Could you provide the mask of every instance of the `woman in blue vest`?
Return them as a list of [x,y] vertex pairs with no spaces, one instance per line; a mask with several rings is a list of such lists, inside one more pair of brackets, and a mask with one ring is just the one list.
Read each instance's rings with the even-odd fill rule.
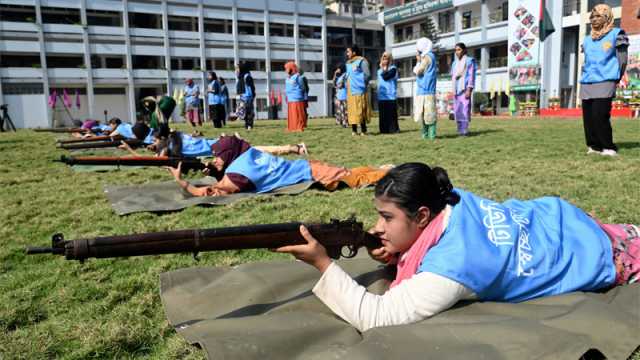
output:
[[287,127],[287,131],[292,132],[297,132],[304,131],[307,122],[305,86],[297,66],[294,61],[290,61],[285,64],[284,69],[287,75],[285,87],[287,106],[288,110]]
[[236,66],[236,74],[237,78],[236,91],[238,98],[236,113],[237,118],[244,121],[246,130],[251,130],[254,125],[255,109],[254,111],[255,87],[254,82],[250,72],[249,63],[244,62]]
[[226,113],[221,92],[221,86],[217,76],[215,72],[208,72],[208,78],[209,82],[207,90],[207,99],[209,114],[215,128],[221,128],[223,124],[224,118],[226,117]]
[[399,77],[397,69],[393,62],[393,58],[391,52],[384,52],[380,60],[380,66],[377,72],[378,92],[379,129],[382,134],[400,132],[398,123],[396,93],[397,95],[397,82]]
[[196,130],[196,126],[202,126],[202,122],[199,111],[200,105],[200,91],[198,85],[194,83],[193,79],[187,78],[185,81],[184,93],[185,109],[185,115],[194,130],[194,135],[201,135],[200,131]]
[[335,110],[336,124],[346,128],[348,123],[347,118],[347,106],[346,71],[346,67],[343,63],[334,71],[333,83],[335,90]]
[[134,139],[135,137],[132,130],[133,126],[131,124],[123,122],[118,118],[114,117],[109,120],[108,123],[111,129],[109,136],[113,137],[117,136],[121,136],[127,139]]
[[224,79],[225,78],[219,77],[221,95],[221,100],[224,107],[225,113],[225,115],[222,120],[222,125],[226,127],[226,121],[229,113],[228,109],[229,93],[228,88]]
[[350,169],[334,166],[316,160],[289,160],[278,157],[254,147],[238,137],[227,136],[220,138],[218,142],[212,145],[212,150],[216,157],[207,166],[213,171],[212,175],[218,179],[217,183],[211,186],[197,187],[182,179],[180,164],[175,168],[169,168],[179,186],[195,196],[216,196],[227,195],[240,192],[248,192],[265,193],[281,187],[307,182],[316,182],[329,190],[334,190],[341,184],[354,188],[358,188],[373,184],[385,175],[388,168],[359,167]]
[[624,30],[614,27],[614,18],[611,8],[605,4],[595,5],[591,13],[591,33],[585,38],[582,47],[585,57],[581,78],[580,97],[582,101],[584,129],[587,147],[587,154],[597,153],[608,156],[617,156],[617,148],[613,141],[612,130],[610,121],[612,102],[618,83],[624,74],[627,63],[627,49],[629,42]]
[[468,127],[471,120],[472,97],[472,93],[475,86],[475,76],[477,67],[475,59],[467,55],[467,49],[465,43],[458,43],[455,47],[454,59],[451,70],[454,93],[454,115],[457,125],[458,134],[462,136],[466,136],[468,132]]
[[368,61],[360,55],[360,50],[357,45],[353,45],[346,50],[347,61],[346,65],[347,69],[347,99],[348,121],[352,128],[352,135],[357,135],[358,124],[361,128],[361,135],[366,135],[367,131],[367,124],[370,120],[371,110],[369,101],[368,88],[370,77],[370,70]]
[[376,185],[374,202],[379,218],[371,232],[381,238],[383,248],[370,250],[370,255],[379,261],[397,266],[397,275],[389,290],[382,296],[369,293],[328,257],[324,249],[303,226],[300,231],[309,244],[283,247],[277,251],[289,253],[317,268],[323,275],[312,291],[333,311],[361,331],[376,327],[413,323],[432,316],[451,307],[461,300],[516,302],[575,291],[593,291],[640,280],[640,230],[634,225],[603,225],[578,208],[557,197],[547,197],[526,201],[512,199],[501,203],[452,187],[446,172],[440,168],[432,169],[423,163],[406,163],[391,170]]
[[418,122],[422,124],[422,139],[435,139],[436,135],[437,116],[435,95],[436,91],[437,75],[437,64],[435,55],[432,51],[433,43],[427,38],[420,38],[417,42],[417,53],[416,57],[417,63],[413,70],[416,77],[416,94],[414,97],[414,121]]

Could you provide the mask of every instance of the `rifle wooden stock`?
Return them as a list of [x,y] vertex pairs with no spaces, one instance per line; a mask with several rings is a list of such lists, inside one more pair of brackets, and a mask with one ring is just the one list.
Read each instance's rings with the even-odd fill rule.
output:
[[[305,244],[305,240],[300,233],[299,228],[302,223],[291,223],[269,224],[221,228],[185,230],[102,237],[73,240],[64,240],[63,234],[55,234],[52,238],[52,248],[30,247],[25,250],[27,254],[43,254],[48,253],[65,256],[66,260],[76,260],[83,261],[89,258],[107,258],[182,253],[192,253],[195,257],[199,252],[247,249],[270,249],[288,245]],[[342,221],[333,219],[329,223],[305,224],[311,233],[327,250],[328,255],[335,259],[341,257],[354,257],[360,247],[376,248],[382,246],[379,238],[363,230],[363,224],[353,218]],[[343,249],[347,249],[348,253],[344,254]]]
[[86,143],[94,142],[105,141],[124,140],[125,138],[119,135],[113,137],[106,135],[102,136],[94,136],[86,138],[65,139],[61,139],[57,140],[57,143],[62,144]]
[[119,157],[97,156],[75,157],[62,155],[59,161],[70,165],[98,165],[121,166],[164,166],[177,167],[180,162],[182,162],[181,170],[185,173],[191,170],[203,170],[206,166],[199,159],[186,157],[182,158],[162,156],[133,156]]
[[70,150],[84,149],[101,148],[106,148],[117,147],[125,143],[126,143],[132,147],[138,147],[143,145],[143,141],[136,139],[111,139],[113,140],[92,141],[64,144],[66,143],[59,143],[58,146],[63,149]]
[[37,129],[32,129],[36,132],[42,132],[61,133],[83,133],[90,132],[90,130],[89,129],[79,128],[35,128]]

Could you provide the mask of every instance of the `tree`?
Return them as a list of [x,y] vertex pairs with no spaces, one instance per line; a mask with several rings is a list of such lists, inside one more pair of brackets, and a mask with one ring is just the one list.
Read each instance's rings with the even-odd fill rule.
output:
[[438,43],[440,31],[437,26],[434,20],[432,15],[427,15],[421,23],[420,26],[421,31],[420,36],[422,37],[426,37],[432,41],[434,51],[436,51],[439,47]]

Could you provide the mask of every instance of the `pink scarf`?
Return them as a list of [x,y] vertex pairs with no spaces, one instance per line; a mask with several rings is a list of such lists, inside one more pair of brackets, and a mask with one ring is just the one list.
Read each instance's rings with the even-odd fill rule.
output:
[[444,230],[443,228],[445,215],[445,211],[443,210],[430,222],[407,252],[401,255],[397,265],[397,274],[395,279],[390,286],[390,289],[402,282],[403,280],[408,279],[415,275],[421,262],[428,250],[437,244]]
[[67,91],[67,89],[63,89],[63,102],[65,106],[66,107],[70,109],[72,105],[72,103]]

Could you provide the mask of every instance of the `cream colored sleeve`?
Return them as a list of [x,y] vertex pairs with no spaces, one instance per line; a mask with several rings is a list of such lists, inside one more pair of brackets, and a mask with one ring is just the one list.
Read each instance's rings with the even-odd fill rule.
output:
[[424,73],[424,72],[431,64],[431,58],[428,56],[421,56],[421,60],[419,64],[418,63],[414,69],[414,73],[417,75],[420,75]]
[[357,283],[335,263],[332,263],[315,286],[312,292],[335,313],[360,331],[365,331],[371,328],[378,327],[413,323],[425,319],[449,308],[462,299],[471,299],[475,297],[473,291],[459,283],[437,274],[425,272],[417,274],[411,278],[402,282],[382,295],[377,295],[367,292],[365,288]]

